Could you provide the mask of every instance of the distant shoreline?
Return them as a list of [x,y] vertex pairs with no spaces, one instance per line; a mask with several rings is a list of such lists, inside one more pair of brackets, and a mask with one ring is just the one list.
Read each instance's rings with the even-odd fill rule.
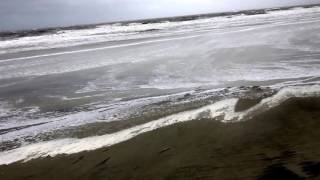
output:
[[198,14],[181,16],[166,17],[146,19],[140,19],[120,21],[108,22],[103,23],[85,24],[65,26],[52,27],[42,28],[29,29],[13,31],[0,31],[0,40],[5,40],[9,39],[29,36],[33,36],[45,34],[55,33],[62,30],[70,30],[89,29],[104,25],[115,24],[119,23],[123,25],[127,25],[131,23],[139,23],[146,24],[155,23],[163,21],[177,22],[184,21],[188,21],[198,19],[217,17],[232,16],[242,14],[247,15],[251,15],[264,14],[268,12],[285,10],[289,10],[295,8],[301,7],[302,8],[309,8],[316,7],[320,6],[320,4],[312,4],[308,5],[283,6],[271,8],[255,9],[245,10],[233,11],[213,13]]

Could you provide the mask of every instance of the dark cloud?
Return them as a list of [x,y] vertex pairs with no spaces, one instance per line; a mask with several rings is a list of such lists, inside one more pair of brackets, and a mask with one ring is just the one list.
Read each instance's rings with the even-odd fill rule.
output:
[[128,19],[148,18],[166,16],[170,16],[212,12],[233,10],[257,8],[276,6],[300,4],[313,3],[319,2],[320,0],[258,0],[241,0],[180,0],[131,0],[1,0],[0,7],[0,31],[7,30],[27,29],[32,28],[55,26],[61,26],[92,23],[123,20]]

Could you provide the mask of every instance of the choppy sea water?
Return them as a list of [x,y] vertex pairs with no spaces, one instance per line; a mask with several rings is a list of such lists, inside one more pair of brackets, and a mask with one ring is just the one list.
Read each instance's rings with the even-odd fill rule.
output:
[[[319,80],[320,74],[320,7],[296,8],[287,10],[271,11],[265,14],[251,15],[240,15],[206,18],[175,22],[164,21],[145,24],[141,23],[101,25],[95,28],[58,31],[54,33],[0,40],[0,165],[20,160],[42,156],[74,153],[110,145],[127,140],[139,134],[176,123],[204,118],[220,119],[225,122],[239,121],[277,105],[290,97],[307,97],[318,96],[320,92]],[[234,108],[238,99],[243,98],[264,98],[259,104],[243,112],[235,112]]]

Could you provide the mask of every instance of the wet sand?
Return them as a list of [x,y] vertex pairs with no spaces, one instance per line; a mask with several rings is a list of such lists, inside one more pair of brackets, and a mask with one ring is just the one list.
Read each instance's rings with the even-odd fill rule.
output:
[[[295,98],[288,100],[279,106],[246,121],[227,124],[212,120],[203,120],[177,124],[138,136],[128,141],[110,147],[68,156],[49,157],[30,161],[26,163],[17,163],[9,165],[0,166],[0,180],[10,180],[29,179],[36,180],[57,179],[61,180],[68,179],[110,179],[115,180],[140,179],[153,180],[170,179],[174,180],[215,179],[221,180],[228,179],[262,180],[269,179],[320,179],[320,98]],[[246,107],[253,102],[244,103]]]

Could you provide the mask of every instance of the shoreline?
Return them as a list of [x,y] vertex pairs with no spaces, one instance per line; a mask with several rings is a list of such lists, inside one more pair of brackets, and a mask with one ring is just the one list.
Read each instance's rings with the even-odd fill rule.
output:
[[308,8],[319,7],[320,5],[319,3],[309,3],[305,4],[286,6],[287,5],[273,7],[257,8],[250,9],[246,10],[242,9],[231,11],[213,12],[198,14],[188,14],[175,16],[159,17],[143,19],[136,19],[105,22],[87,24],[83,24],[63,26],[41,27],[31,29],[9,30],[4,30],[0,31],[0,39],[3,38],[4,40],[30,36],[43,35],[54,33],[64,30],[72,30],[91,29],[95,28],[99,26],[110,25],[120,23],[118,24],[128,25],[131,23],[138,23],[147,24],[160,22],[165,21],[175,22],[195,20],[196,19],[212,18],[217,17],[225,17],[242,14],[251,15],[255,15],[264,14],[268,11],[290,10],[296,8]]
[[291,98],[280,105],[260,114],[249,120],[231,123],[224,123],[212,120],[203,120],[180,123],[141,134],[127,141],[105,148],[69,155],[62,155],[32,160],[25,163],[18,163],[0,166],[0,179],[62,179],[173,179],[270,179],[277,177],[296,179],[319,179],[320,149],[320,134],[318,130],[320,126],[320,101],[320,97],[309,97],[307,98]]

